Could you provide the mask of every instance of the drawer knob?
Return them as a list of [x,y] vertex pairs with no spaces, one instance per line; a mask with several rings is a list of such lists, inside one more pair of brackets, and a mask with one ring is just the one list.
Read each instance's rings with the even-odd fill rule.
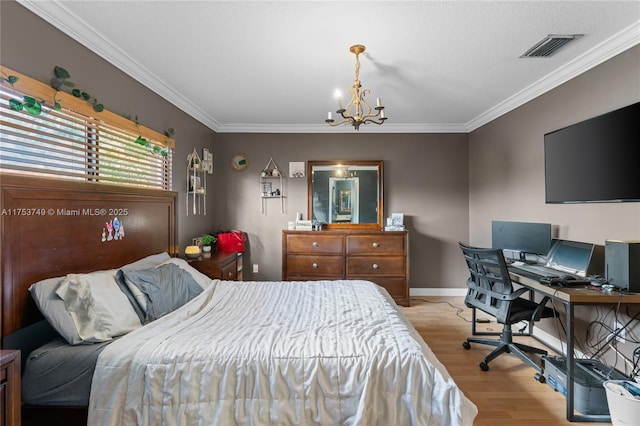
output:
[[318,264],[317,263],[313,263],[312,265],[312,269],[313,267],[314,269],[318,267]]
[[373,266],[373,269],[378,269],[379,267],[379,265],[374,263],[372,266]]
[[371,245],[375,248],[379,247],[379,243],[375,242]]
[[230,271],[229,270],[228,275],[230,278],[233,277],[233,273],[234,272]]
[[314,241],[312,244],[313,247],[318,247],[318,243]]

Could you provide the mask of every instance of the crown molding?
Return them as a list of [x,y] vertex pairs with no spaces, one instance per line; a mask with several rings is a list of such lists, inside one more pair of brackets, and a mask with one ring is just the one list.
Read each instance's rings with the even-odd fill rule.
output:
[[[16,0],[23,6],[109,62],[195,119],[214,131],[220,133],[350,133],[354,130],[349,126],[332,127],[318,124],[299,125],[222,124],[203,110],[194,106],[191,102],[150,71],[138,63],[117,46],[105,40],[88,25],[59,2],[52,1]],[[598,65],[640,43],[640,21],[631,25],[593,48],[584,54],[498,104],[466,123],[458,124],[397,124],[387,123],[383,126],[363,126],[360,132],[392,133],[468,133],[488,123]]]
[[[480,115],[466,124],[469,132],[474,130],[490,122],[524,104],[536,98],[621,53],[635,46],[640,44],[640,21],[631,25],[588,51],[584,54],[549,74]],[[532,60],[530,57],[522,60]]]
[[149,70],[138,63],[117,46],[107,41],[81,19],[59,2],[53,1],[17,0],[17,2],[29,10],[86,47],[175,106],[211,129],[215,131],[220,127],[220,123],[203,110],[194,106],[190,101]]

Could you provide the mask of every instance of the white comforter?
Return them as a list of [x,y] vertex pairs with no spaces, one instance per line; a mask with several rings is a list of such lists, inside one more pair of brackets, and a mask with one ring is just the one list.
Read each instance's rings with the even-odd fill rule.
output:
[[121,338],[108,346],[100,355],[92,384],[88,425],[312,425],[471,425],[478,410],[464,395],[412,326],[399,311],[385,290],[367,281],[289,282],[248,282],[214,281],[213,285],[180,309]]

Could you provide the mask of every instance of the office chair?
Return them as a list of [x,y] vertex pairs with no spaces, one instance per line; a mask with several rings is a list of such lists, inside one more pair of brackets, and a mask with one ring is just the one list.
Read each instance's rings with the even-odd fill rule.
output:
[[465,303],[467,307],[478,309],[496,318],[497,322],[504,325],[499,340],[474,337],[468,338],[463,344],[464,349],[470,349],[470,343],[478,343],[497,347],[479,365],[484,372],[489,370],[489,362],[504,353],[511,353],[517,356],[536,370],[535,378],[543,384],[545,380],[543,367],[534,361],[527,353],[546,355],[547,351],[526,345],[513,342],[512,325],[522,321],[528,321],[532,328],[533,323],[541,319],[556,316],[555,311],[545,306],[550,297],[544,297],[539,303],[520,297],[523,293],[530,291],[524,287],[514,291],[504,257],[501,249],[476,248],[459,243],[470,272],[470,276],[467,281],[468,290],[465,299]]

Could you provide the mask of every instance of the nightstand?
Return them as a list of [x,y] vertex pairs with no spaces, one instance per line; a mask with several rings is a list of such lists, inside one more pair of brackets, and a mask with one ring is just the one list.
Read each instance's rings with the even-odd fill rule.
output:
[[0,426],[12,426],[21,424],[21,359],[19,350],[0,350]]
[[237,261],[238,257],[236,252],[225,252],[217,251],[209,254],[205,253],[195,259],[187,259],[190,265],[207,276],[212,279],[233,280],[237,280],[238,268]]

